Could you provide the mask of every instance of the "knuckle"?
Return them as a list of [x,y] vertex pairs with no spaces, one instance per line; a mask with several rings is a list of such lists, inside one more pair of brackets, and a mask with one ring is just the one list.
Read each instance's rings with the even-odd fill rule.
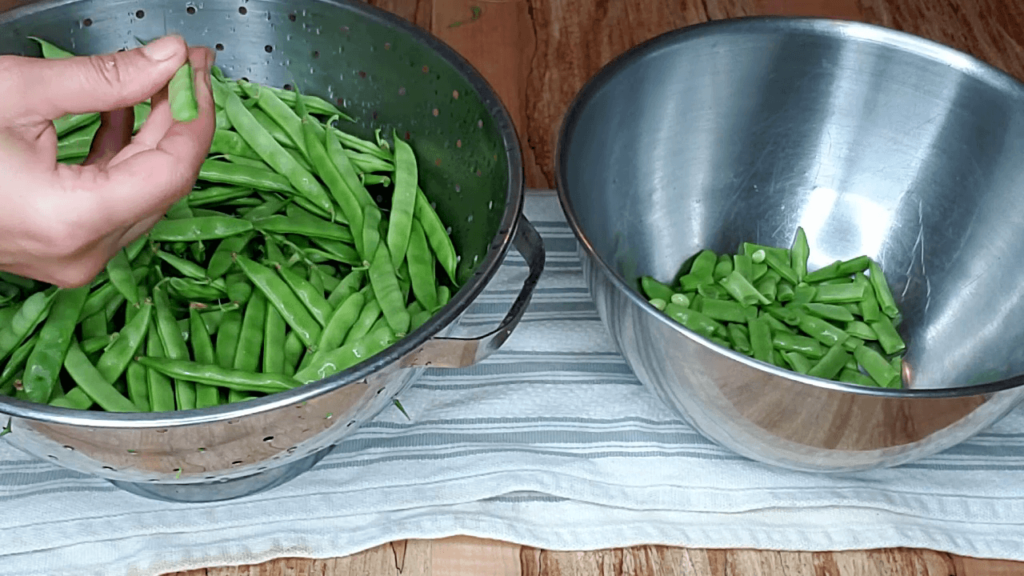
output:
[[123,82],[123,73],[122,66],[117,56],[113,54],[106,54],[102,55],[88,56],[88,69],[92,78],[104,87],[115,89],[121,87]]

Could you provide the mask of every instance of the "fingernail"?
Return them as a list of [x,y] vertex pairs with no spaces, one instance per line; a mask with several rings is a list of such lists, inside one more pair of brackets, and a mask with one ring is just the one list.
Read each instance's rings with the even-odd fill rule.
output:
[[182,42],[180,38],[172,36],[168,36],[147,44],[143,49],[143,53],[150,59],[154,61],[161,62],[168,60],[176,56],[181,52]]

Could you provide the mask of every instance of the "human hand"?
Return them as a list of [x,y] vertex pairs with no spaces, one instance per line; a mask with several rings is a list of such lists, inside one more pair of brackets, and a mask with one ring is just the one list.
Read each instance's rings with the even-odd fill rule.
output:
[[[209,73],[214,57],[207,48],[188,48],[180,37],[166,37],[134,50],[114,54],[58,60],[0,56],[0,194],[0,270],[71,288],[89,283],[117,251],[147,232],[172,204],[191,190],[211,143],[216,124]],[[81,167],[56,163],[57,135],[51,121],[65,114],[105,112],[88,158]],[[199,118],[186,124],[173,121],[166,86],[177,69],[188,60],[193,65]],[[137,135],[132,139],[132,106],[152,97],[152,112]]]

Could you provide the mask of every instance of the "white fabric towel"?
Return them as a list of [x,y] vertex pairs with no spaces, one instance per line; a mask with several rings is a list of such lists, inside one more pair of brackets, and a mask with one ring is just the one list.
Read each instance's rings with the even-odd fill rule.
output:
[[[930,459],[897,468],[837,477],[780,471],[739,457],[699,436],[642,387],[622,360],[600,321],[584,286],[573,236],[553,195],[544,193],[529,196],[525,211],[545,240],[548,255],[546,272],[521,325],[499,353],[470,370],[432,370],[400,397],[412,420],[390,407],[303,476],[274,490],[230,502],[196,505],[169,504],[132,496],[101,480],[77,474],[22,454],[0,439],[0,575],[32,576],[149,574],[207,566],[252,563],[283,556],[329,557],[345,555],[396,539],[470,534],[551,549],[592,549],[650,543],[720,548],[745,547],[799,550],[833,550],[899,546],[929,548],[974,556],[1024,560],[1024,411],[1016,411],[986,433]],[[471,334],[494,326],[506,312],[526,273],[525,263],[513,252],[491,286],[467,313],[461,330]]]

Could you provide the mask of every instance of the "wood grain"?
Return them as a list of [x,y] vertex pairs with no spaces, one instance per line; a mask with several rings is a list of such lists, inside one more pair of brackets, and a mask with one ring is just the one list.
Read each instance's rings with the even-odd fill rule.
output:
[[[712,19],[771,14],[832,17],[876,23],[933,39],[974,55],[1020,78],[1024,78],[1024,3],[1012,0],[374,0],[370,2],[433,32],[465,56],[495,88],[511,112],[523,146],[528,186],[545,188],[553,185],[552,163],[561,116],[583,83],[613,58],[641,42],[671,29]],[[740,550],[709,550],[656,546],[580,552],[546,551],[507,543],[460,537],[435,541],[408,540],[387,544],[343,558],[319,560],[287,558],[251,566],[210,568],[179,573],[174,576],[326,576],[354,574],[371,576],[490,575],[557,576],[569,575],[816,576],[1003,576],[1024,574],[1024,563],[974,559],[925,550],[896,549],[819,553]],[[1,12],[32,0],[0,0]]]

